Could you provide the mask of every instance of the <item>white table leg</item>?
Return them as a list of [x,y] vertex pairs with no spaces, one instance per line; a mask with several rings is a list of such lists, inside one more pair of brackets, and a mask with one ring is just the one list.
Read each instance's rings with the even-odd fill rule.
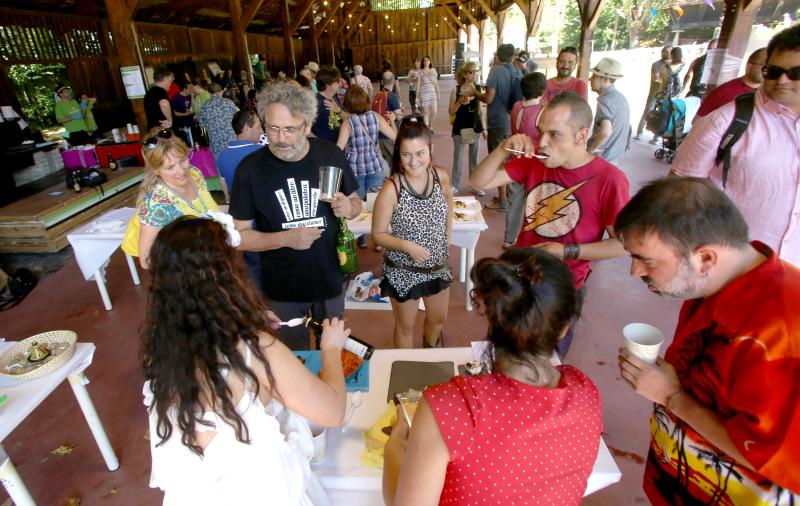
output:
[[93,276],[97,284],[105,309],[110,311],[112,309],[112,305],[107,289],[105,282],[103,273],[102,268],[98,268],[95,272]]
[[[474,258],[475,252],[474,248],[466,249],[466,297],[465,306],[467,311],[472,311],[471,292],[473,285],[470,275],[470,273],[474,264]],[[462,253],[464,250],[462,248]]]
[[459,282],[464,283],[466,278],[470,274],[466,270],[467,255],[466,254],[467,248],[460,248],[459,269]]
[[109,470],[114,472],[119,466],[118,459],[112,447],[85,386],[85,377],[82,372],[75,374],[69,375],[68,380],[97,444]]
[[5,452],[5,451],[0,443],[0,481],[13,502],[17,506],[37,506],[24,484],[12,462]]
[[140,280],[136,266],[135,261],[132,256],[126,253],[125,255],[129,268],[131,275],[133,281],[136,286],[140,285]]

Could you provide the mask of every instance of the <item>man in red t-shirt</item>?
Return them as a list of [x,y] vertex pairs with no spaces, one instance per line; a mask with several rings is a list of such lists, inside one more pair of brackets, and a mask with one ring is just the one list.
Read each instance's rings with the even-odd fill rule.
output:
[[749,242],[746,222],[731,200],[708,179],[672,177],[651,182],[638,192],[619,214],[614,228],[632,258],[631,274],[641,277],[651,291],[664,297],[684,300],[673,340],[663,358],[650,365],[621,348],[619,360],[622,377],[643,397],[656,404],[651,421],[651,442],[644,475],[644,489],[652,505],[707,504],[787,505],[800,503],[800,354],[800,270],[782,260],[762,242]]
[[[504,141],[481,162],[469,179],[472,186],[486,190],[514,182],[524,185],[526,193],[523,224],[515,247],[533,246],[547,251],[564,260],[572,271],[581,296],[585,296],[584,284],[589,274],[591,261],[623,256],[625,252],[620,242],[614,238],[613,225],[617,214],[629,199],[629,183],[623,172],[613,165],[587,151],[587,141],[592,120],[591,110],[584,99],[573,93],[566,93],[556,96],[541,113],[538,126],[540,134],[538,151],[544,160],[534,156],[535,147],[531,139],[525,134],[514,135]],[[508,149],[522,151],[524,155],[506,162]],[[566,337],[558,349],[563,355],[570,344]],[[603,239],[607,231],[610,238]]]
[[754,93],[763,81],[762,70],[767,60],[767,52],[766,48],[760,48],[752,53],[748,59],[745,69],[744,75],[729,81],[715,88],[704,97],[695,117],[703,117],[724,105],[734,100],[740,95],[747,93]]
[[572,76],[577,64],[578,53],[576,48],[570,46],[562,49],[559,53],[556,64],[557,75],[547,81],[547,85],[544,93],[542,97],[542,103],[546,104],[552,100],[555,96],[567,91],[571,91],[588,100],[588,83]]

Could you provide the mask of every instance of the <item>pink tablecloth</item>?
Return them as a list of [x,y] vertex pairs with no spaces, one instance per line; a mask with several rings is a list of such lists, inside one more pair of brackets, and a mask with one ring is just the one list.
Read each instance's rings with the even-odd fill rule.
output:
[[212,153],[208,147],[202,147],[197,151],[192,150],[189,159],[191,164],[199,169],[205,178],[218,177],[219,175]]

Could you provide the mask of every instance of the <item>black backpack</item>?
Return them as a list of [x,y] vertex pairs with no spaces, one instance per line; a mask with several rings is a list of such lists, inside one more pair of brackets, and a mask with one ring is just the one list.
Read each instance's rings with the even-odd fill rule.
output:
[[29,270],[24,268],[20,268],[10,275],[7,282],[8,286],[9,296],[0,300],[0,311],[11,308],[19,304],[33,289],[37,285],[37,280],[34,274]]
[[755,106],[755,93],[746,93],[736,97],[735,102],[735,114],[728,128],[724,134],[718,148],[715,160],[715,165],[723,164],[722,177],[723,189],[727,188],[726,187],[730,165],[731,150],[734,144],[739,140],[746,130],[752,117]]
[[516,102],[524,99],[521,89],[521,79],[518,71],[514,68],[512,64],[504,64],[510,75],[511,82],[508,100],[506,104],[507,111],[510,112]]

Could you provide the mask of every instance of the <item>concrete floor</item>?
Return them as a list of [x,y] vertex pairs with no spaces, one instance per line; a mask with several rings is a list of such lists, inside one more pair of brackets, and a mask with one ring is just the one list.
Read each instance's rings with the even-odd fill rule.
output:
[[[141,397],[142,378],[139,365],[138,340],[146,288],[133,286],[122,255],[116,253],[106,274],[114,308],[110,313],[103,309],[95,283],[84,281],[74,260],[45,279],[20,306],[0,314],[0,336],[14,341],[46,330],[67,328],[77,331],[80,340],[97,344],[93,365],[86,372],[92,381],[88,388],[122,466],[115,473],[108,472],[68,386],[63,383],[2,443],[39,505],[62,505],[71,497],[80,497],[81,504],[136,505],[161,503],[162,493],[148,487],[150,460],[146,416]],[[623,325],[635,321],[651,323],[671,337],[680,305],[659,299],[646,290],[642,282],[630,276],[628,258],[597,262],[588,284],[588,296],[567,361],[585,371],[600,387],[604,403],[605,439],[623,473],[621,482],[587,497],[585,504],[639,505],[648,503],[640,487],[648,443],[650,404],[634,394],[619,376],[616,361]],[[464,286],[454,282],[445,334],[447,346],[463,346],[484,336],[485,323],[480,315],[464,310]],[[354,334],[380,347],[390,347],[393,322],[390,311],[348,311],[347,316]],[[641,183],[666,174],[668,167],[652,157],[653,146],[635,142],[621,164],[635,192]],[[500,255],[505,215],[487,209],[483,212],[490,229],[481,235],[476,258]],[[448,168],[452,165],[452,146],[445,103],[440,103],[440,112],[435,121],[435,163]],[[370,249],[360,251],[361,268],[378,271],[381,257]],[[49,452],[62,444],[75,444],[74,453],[57,457]],[[454,81],[441,81],[442,97],[448,97]],[[451,266],[457,263],[457,250],[451,248]],[[0,490],[0,505],[6,498],[5,492]],[[464,181],[461,188],[468,191],[468,182]],[[422,317],[417,323],[420,336]]]

